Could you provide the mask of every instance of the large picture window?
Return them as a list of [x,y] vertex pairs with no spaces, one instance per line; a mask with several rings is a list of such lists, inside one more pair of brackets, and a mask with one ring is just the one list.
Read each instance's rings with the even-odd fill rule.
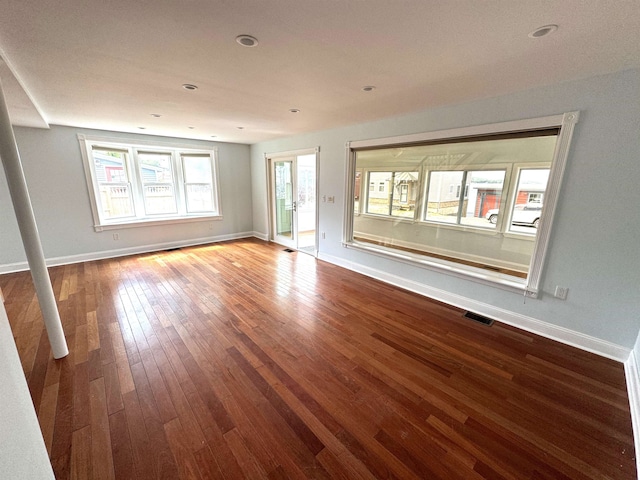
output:
[[134,226],[154,222],[190,221],[220,217],[216,161],[216,151],[177,147],[169,145],[129,144],[117,141],[79,136],[82,151],[96,230],[119,227],[126,225]]
[[[347,205],[344,245],[451,272],[525,291],[531,296],[536,296],[556,201],[560,192],[560,183],[571,135],[578,116],[576,112],[559,116],[386,139],[350,143],[348,192],[353,201]],[[364,188],[375,185],[382,188]]]

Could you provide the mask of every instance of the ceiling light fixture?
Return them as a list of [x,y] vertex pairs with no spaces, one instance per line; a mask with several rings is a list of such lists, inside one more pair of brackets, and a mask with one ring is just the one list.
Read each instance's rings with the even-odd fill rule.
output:
[[376,87],[374,86],[364,86],[363,88],[362,86],[362,91],[366,92],[370,92],[376,89]]
[[196,128],[193,126],[188,126],[188,129],[192,129],[192,130]]
[[140,126],[140,127],[137,128],[139,129],[144,130],[147,128],[145,127]]
[[218,136],[215,135],[211,135],[211,138],[215,138]]
[[149,115],[155,118],[160,118],[162,115],[161,114],[153,113]]
[[538,38],[546,36],[554,32],[558,29],[558,25],[552,24],[548,25],[546,25],[538,28],[527,35],[531,38]]
[[247,47],[254,47],[258,45],[258,40],[254,37],[250,35],[243,34],[236,37],[236,42],[242,46]]
[[300,111],[300,110],[296,108],[293,108],[288,111],[291,113],[299,113]]
[[238,126],[237,129],[242,130],[245,128],[241,126]]
[[182,87],[183,88],[186,90],[193,91],[198,89],[198,86],[197,86],[193,84],[183,84]]

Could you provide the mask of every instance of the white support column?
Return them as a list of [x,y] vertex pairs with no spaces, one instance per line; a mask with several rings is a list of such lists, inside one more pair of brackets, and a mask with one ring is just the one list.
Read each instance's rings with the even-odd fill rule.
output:
[[0,160],[4,168],[13,205],[30,269],[54,358],[58,359],[64,357],[69,353],[46,264],[22,166],[3,91],[0,83]]

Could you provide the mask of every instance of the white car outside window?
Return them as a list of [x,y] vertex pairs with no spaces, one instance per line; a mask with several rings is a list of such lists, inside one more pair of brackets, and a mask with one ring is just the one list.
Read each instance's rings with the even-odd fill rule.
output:
[[[542,209],[542,203],[529,203],[525,204],[517,205],[513,209],[512,224],[517,225],[524,225],[536,227],[538,226]],[[493,224],[496,224],[498,219],[499,209],[491,209],[485,214],[485,218]]]

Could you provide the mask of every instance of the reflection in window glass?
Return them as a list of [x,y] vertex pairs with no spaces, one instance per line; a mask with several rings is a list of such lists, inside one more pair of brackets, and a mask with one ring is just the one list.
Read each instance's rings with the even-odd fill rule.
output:
[[213,210],[213,180],[211,162],[211,157],[208,155],[183,155],[182,157],[184,172],[184,176],[187,212],[191,213],[198,212],[203,212]]
[[[426,220],[454,224],[458,223],[460,210],[459,193],[460,186],[463,180],[464,172],[460,171],[432,171],[429,176],[426,216]],[[445,186],[449,187],[447,190]]]
[[354,199],[354,213],[359,215],[360,211],[360,205],[361,185],[362,171],[356,171],[355,176]]
[[131,185],[128,178],[128,157],[127,153],[120,151],[113,151],[98,149],[93,149],[92,154],[94,162],[95,174],[97,178],[99,189],[99,203],[102,217],[106,219],[122,218],[134,216],[134,210],[132,196]]
[[504,170],[474,170],[466,172],[465,196],[463,203],[461,219],[459,224],[470,226],[496,229],[496,222],[489,220],[493,212],[498,213],[501,204],[502,192],[506,171]]
[[[557,129],[494,137],[406,146],[355,150],[355,168],[366,187],[359,190],[367,195],[359,211],[369,215],[354,215],[352,241],[382,246],[499,272],[523,278],[527,277],[534,248],[535,227],[522,224],[511,225],[512,215],[519,223],[519,204],[526,205],[528,214],[541,207],[557,139]],[[408,218],[412,222],[388,222],[392,219]],[[382,182],[384,191],[378,191]]]
[[367,213],[379,215],[387,215],[396,217],[413,218],[417,194],[419,189],[418,182],[419,173],[416,171],[408,171],[396,172],[389,171],[385,172],[369,172],[369,179],[370,183],[379,185],[378,191],[370,190],[367,200]]
[[158,153],[154,152],[148,153],[139,152],[138,157],[145,209],[146,213],[149,215],[177,213],[177,208],[171,158],[171,153]]
[[[506,170],[470,170],[468,171],[431,171],[428,187],[428,199],[425,219],[429,221],[464,225],[485,228],[495,228]],[[460,192],[464,191],[464,197],[460,199]],[[450,185],[449,189],[443,188],[443,185]],[[452,193],[455,187],[455,195]],[[487,220],[491,215],[491,221]]]
[[546,191],[550,170],[547,168],[539,169],[520,169],[513,209],[511,215],[511,224],[509,230],[518,233],[524,233],[530,235],[535,235],[541,216],[543,204],[544,192]]

